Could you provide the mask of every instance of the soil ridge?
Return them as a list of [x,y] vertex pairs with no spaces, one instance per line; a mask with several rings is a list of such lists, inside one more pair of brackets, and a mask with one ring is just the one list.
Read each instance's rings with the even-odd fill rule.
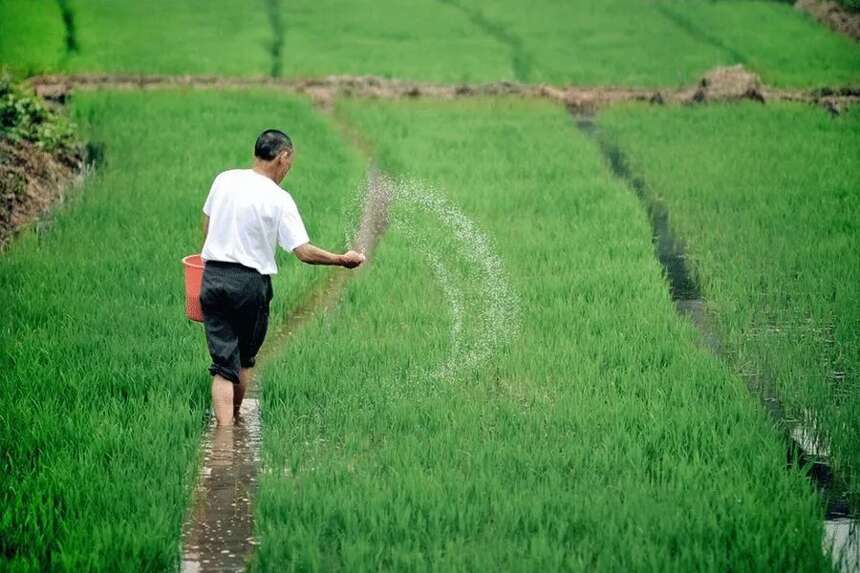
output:
[[12,142],[7,140],[0,139],[0,252],[2,252],[16,234],[48,212],[55,205],[63,201],[66,191],[74,181],[79,180],[83,175],[84,159],[82,155],[58,155],[52,154],[27,141]]
[[[312,96],[316,99],[330,101],[337,97],[355,97],[375,99],[412,99],[421,98],[446,100],[473,97],[494,97],[511,96],[549,100],[583,112],[589,112],[620,103],[639,102],[661,105],[685,105],[712,102],[756,101],[762,103],[781,101],[805,103],[822,107],[836,114],[860,101],[860,86],[830,86],[807,89],[791,89],[768,86],[740,65],[726,68],[719,67],[707,72],[699,82],[688,87],[643,88],[620,86],[586,86],[518,83],[506,81],[477,84],[446,84],[390,79],[367,75],[336,75],[317,78],[296,78],[96,74],[41,75],[29,79],[37,93],[47,98],[61,98],[73,89],[92,90],[152,90],[185,87],[200,89],[253,89],[263,87]],[[737,81],[740,75],[756,78],[752,81],[753,89],[738,93],[721,84],[725,80]]]

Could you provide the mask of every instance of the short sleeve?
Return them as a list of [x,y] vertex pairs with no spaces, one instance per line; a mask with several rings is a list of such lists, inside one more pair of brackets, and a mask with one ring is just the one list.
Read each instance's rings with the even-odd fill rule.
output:
[[202,210],[205,215],[210,216],[211,214],[211,209],[215,193],[217,189],[220,175],[215,178],[211,186],[209,193],[205,202]]
[[299,246],[309,242],[309,238],[297,207],[291,196],[287,196],[283,204],[278,227],[278,242],[281,247],[287,251],[291,251]]

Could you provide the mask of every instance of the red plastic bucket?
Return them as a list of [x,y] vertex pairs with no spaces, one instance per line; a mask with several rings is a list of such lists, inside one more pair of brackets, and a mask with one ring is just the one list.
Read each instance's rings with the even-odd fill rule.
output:
[[186,300],[185,303],[186,316],[191,320],[199,322],[203,322],[203,313],[199,300],[205,263],[199,254],[185,256],[182,261],[184,267]]

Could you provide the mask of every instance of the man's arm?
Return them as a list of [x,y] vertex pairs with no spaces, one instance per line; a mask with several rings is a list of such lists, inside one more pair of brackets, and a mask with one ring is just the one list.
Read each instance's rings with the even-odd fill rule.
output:
[[307,264],[318,265],[329,265],[342,266],[348,268],[355,268],[365,261],[365,255],[352,250],[340,255],[329,252],[314,245],[308,242],[294,248],[292,252],[296,255],[298,259]]

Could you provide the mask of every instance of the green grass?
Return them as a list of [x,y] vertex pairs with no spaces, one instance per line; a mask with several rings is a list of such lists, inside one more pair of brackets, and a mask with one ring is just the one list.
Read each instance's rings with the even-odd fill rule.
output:
[[482,22],[488,33],[507,38],[509,55],[518,65],[520,81],[598,85],[624,85],[649,87],[690,85],[712,67],[740,63],[761,74],[766,82],[781,86],[807,86],[855,84],[860,80],[860,49],[850,40],[830,32],[807,16],[779,3],[750,1],[708,2],[701,0],[642,2],[635,0],[609,0],[597,4],[585,1],[565,2],[544,1],[539,6],[506,0],[491,3],[480,0],[449,0]]
[[[74,109],[89,138],[106,146],[105,163],[45,229],[21,234],[0,259],[0,361],[4,387],[0,402],[0,570],[115,571],[165,570],[177,566],[180,524],[188,502],[209,401],[208,359],[201,327],[184,319],[181,256],[200,250],[200,210],[214,175],[225,168],[249,165],[255,136],[264,128],[277,126],[293,132],[299,154],[288,184],[305,216],[311,236],[324,244],[342,237],[333,222],[344,212],[340,198],[357,183],[362,168],[304,102],[275,93],[165,93],[77,94]],[[275,317],[324,275],[283,256],[277,282]]]
[[66,0],[73,24],[74,50],[67,53],[63,17],[56,0],[0,0],[0,19],[3,23],[3,32],[0,36],[0,62],[24,73],[56,71],[71,72],[110,72],[212,75],[268,76],[272,67],[271,50],[273,35],[264,3],[250,0],[190,0],[182,2],[159,0],[144,3],[127,1],[106,2],[102,0]]
[[280,14],[284,27],[284,45],[282,59],[282,75],[318,77],[333,74],[369,74],[406,79],[447,82],[479,82],[514,79],[511,63],[504,45],[485,33],[456,9],[433,0],[415,0],[407,3],[391,0],[367,4],[338,0],[282,1]]
[[[69,3],[73,14],[78,50],[61,62],[62,50],[49,52],[37,43],[43,35],[63,48],[63,22],[54,2],[46,2],[51,10],[42,13],[40,7],[15,0],[2,0],[0,16],[15,23],[10,41],[0,43],[0,63],[16,62],[23,56],[33,60],[39,55],[49,63],[41,66],[52,69],[61,64],[64,71],[267,76],[273,73],[294,77],[317,77],[333,74],[368,74],[428,81],[484,81],[514,79],[505,47],[479,29],[455,9],[429,0],[405,4],[393,1],[360,5],[341,1],[311,2],[249,1],[194,1],[177,3],[160,0],[145,3],[75,0]],[[44,71],[39,67],[29,66],[24,71]],[[278,14],[275,27],[271,12]]]
[[59,67],[66,50],[63,22],[61,13],[56,0],[0,0],[0,66],[8,66],[14,73],[25,76],[46,72],[56,71]]
[[729,63],[741,63],[759,74],[765,83],[776,86],[797,87],[810,87],[860,84],[860,48],[855,41],[829,30],[810,16],[795,9],[789,4],[763,0],[751,1],[662,0],[657,6],[693,38],[720,48],[725,55],[723,61]]
[[608,0],[601,2],[544,0],[529,4],[507,0],[416,0],[407,4],[393,0],[371,4],[332,0],[265,0],[169,2],[165,0],[144,3],[68,0],[66,4],[72,17],[76,50],[65,56],[63,18],[55,2],[1,0],[0,17],[13,24],[0,42],[0,61],[27,71],[111,72],[255,76],[320,77],[334,74],[373,75],[405,79],[444,82],[483,82],[509,80],[587,85],[617,85],[651,87],[690,85],[715,66],[741,63],[760,74],[767,83],[779,86],[851,85],[860,82],[860,48],[852,41],[829,31],[807,15],[778,2],[741,0],[718,2],[699,0]]
[[174,74],[215,74],[249,76],[267,76],[271,66],[269,54],[272,36],[263,2],[248,0],[189,0],[181,2],[158,0],[147,2],[105,2],[101,0],[74,0],[73,5],[79,50],[69,61],[67,69],[71,71],[97,71]]
[[652,193],[667,204],[672,226],[687,245],[693,269],[700,278],[706,299],[716,316],[737,370],[762,372],[773,378],[792,418],[804,420],[804,409],[817,413],[819,432],[830,441],[835,468],[849,477],[855,503],[860,496],[860,334],[860,278],[858,236],[860,232],[857,181],[860,174],[860,108],[834,120],[825,111],[798,105],[770,105],[766,108],[754,104],[738,106],[711,106],[691,109],[617,108],[602,113],[600,121],[628,154],[634,172],[642,176]]
[[475,15],[510,38],[508,49],[509,56],[522,62],[519,80],[531,82],[566,83],[582,85],[609,85],[613,84],[648,87],[686,85],[694,81],[707,69],[724,60],[721,51],[690,36],[660,14],[653,3],[630,0],[610,0],[598,3],[583,1],[565,2],[543,1],[540,6],[508,0],[493,3],[480,0],[451,0],[466,11]]
[[[338,311],[309,325],[263,373],[263,470],[257,516],[259,570],[666,570],[828,570],[821,548],[821,507],[805,477],[785,468],[783,443],[743,383],[698,345],[695,331],[675,314],[651,245],[648,221],[636,198],[609,173],[596,148],[575,130],[564,110],[540,102],[487,101],[385,104],[361,101],[340,104],[337,111],[373,142],[382,167],[390,173],[412,177],[438,188],[436,197],[458,208],[489,236],[518,301],[519,332],[508,345],[487,337],[485,306],[489,276],[475,270],[470,257],[483,254],[480,241],[458,239],[456,216],[453,228],[403,198],[392,207],[393,224],[369,266],[348,287]],[[494,351],[485,361],[469,367],[468,353],[485,345]],[[433,378],[428,373],[455,356],[452,375]],[[441,276],[433,269],[434,256],[449,268]]]

